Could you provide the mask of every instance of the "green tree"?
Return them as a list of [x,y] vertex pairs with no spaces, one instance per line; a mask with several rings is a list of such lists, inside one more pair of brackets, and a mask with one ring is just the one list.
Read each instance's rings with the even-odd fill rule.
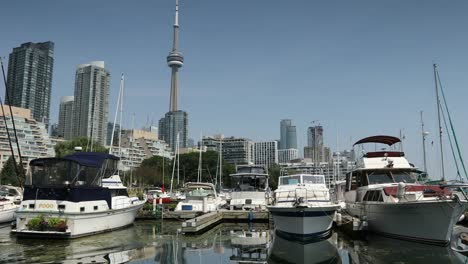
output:
[[[90,147],[91,143],[90,143],[88,138],[86,137],[79,137],[63,142],[58,143],[55,147],[56,157],[63,157],[67,155],[71,154],[75,152],[75,147],[82,147],[83,151],[91,151]],[[95,141],[92,143],[93,147],[93,152],[98,152],[107,153],[108,149],[103,146],[99,143]]]
[[281,168],[278,164],[274,164],[270,166],[268,170],[269,178],[269,186],[272,190],[276,190],[278,185],[278,181],[280,174]]
[[[10,184],[16,186],[20,185],[19,184],[14,162],[12,157],[10,156],[4,165],[0,173],[0,184]],[[19,164],[18,165],[18,169],[20,169]]]
[[[163,177],[162,178],[163,164],[164,161],[164,179],[165,187],[169,188],[174,162],[175,161],[157,156],[152,157],[144,160],[139,168],[134,173],[138,180],[140,182],[147,186],[161,186]],[[193,152],[194,153],[181,154],[179,157],[179,174],[180,184],[181,186],[184,182],[197,181],[199,161],[199,153]],[[209,151],[202,154],[202,181],[209,182],[215,182],[216,172],[218,166],[218,153],[214,151]],[[227,176],[235,172],[235,168],[234,166],[223,161],[223,186],[230,186],[230,177]],[[177,184],[176,179],[174,179],[174,186]]]

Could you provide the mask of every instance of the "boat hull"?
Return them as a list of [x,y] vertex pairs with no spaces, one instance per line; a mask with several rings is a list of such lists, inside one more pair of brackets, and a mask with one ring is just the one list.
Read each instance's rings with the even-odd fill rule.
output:
[[15,208],[4,209],[0,211],[0,223],[4,223],[13,222],[15,219],[15,213],[18,207],[13,207]]
[[293,207],[271,206],[267,207],[273,217],[276,232],[289,237],[289,239],[308,240],[312,240],[321,239],[330,235],[333,219],[338,208],[338,205],[327,205],[329,206],[311,207]]
[[[18,211],[16,218],[16,229],[11,231],[20,237],[49,237],[72,238],[80,237],[109,231],[125,227],[133,224],[137,213],[144,205],[145,201],[141,201],[125,208],[89,213],[70,213],[48,212],[24,212]],[[68,228],[65,232],[51,231],[29,231],[26,225],[30,219],[43,215],[45,218],[58,217],[62,219],[67,219]]]
[[433,201],[429,202],[393,203],[347,203],[347,211],[354,216],[367,219],[368,229],[373,232],[401,239],[410,240],[432,244],[445,245],[449,243],[453,228],[460,216],[468,206],[468,202],[464,201]]

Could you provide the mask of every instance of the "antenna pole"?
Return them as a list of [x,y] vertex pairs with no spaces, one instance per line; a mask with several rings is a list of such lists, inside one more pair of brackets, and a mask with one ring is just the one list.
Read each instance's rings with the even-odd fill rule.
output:
[[423,156],[423,162],[424,170],[427,174],[427,167],[426,154],[426,150],[425,141],[426,133],[424,129],[423,115],[423,111],[420,111],[421,127],[422,138]]
[[440,101],[439,94],[438,79],[438,75],[437,64],[433,64],[434,72],[435,87],[436,93],[436,99],[437,107],[438,119],[439,137],[440,151],[441,159],[441,163],[442,181],[446,180],[445,179],[445,175],[444,162],[443,152],[442,135],[441,116]]

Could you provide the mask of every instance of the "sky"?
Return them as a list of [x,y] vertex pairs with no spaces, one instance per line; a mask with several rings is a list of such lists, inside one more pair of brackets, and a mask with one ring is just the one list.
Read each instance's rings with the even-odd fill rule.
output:
[[[410,161],[422,168],[420,111],[424,112],[425,129],[430,133],[427,139],[428,169],[433,178],[438,178],[440,174],[434,80],[432,64],[437,63],[463,155],[468,156],[467,142],[468,56],[468,2],[460,0],[448,1],[423,0],[415,1],[400,0],[310,1],[239,0],[233,1],[205,0],[180,0],[180,19],[179,49],[184,54],[185,62],[179,73],[179,107],[189,113],[189,135],[196,140],[202,135],[223,134],[227,136],[246,137],[257,141],[279,139],[279,124],[281,119],[290,118],[297,127],[298,143],[302,148],[306,142],[306,129],[315,119],[324,127],[325,143],[334,150],[351,148],[352,143],[363,137],[380,134],[404,135],[403,146]],[[51,106],[51,121],[57,121],[60,97],[73,94],[76,65],[102,59],[111,74],[111,90],[109,120],[113,120],[121,73],[125,73],[124,128],[138,128],[158,121],[169,108],[170,70],[165,61],[171,48],[175,0],[99,0],[64,1],[56,0],[27,1],[4,0],[0,10],[0,56],[8,57],[13,48],[25,42],[54,41],[55,53]],[[455,177],[455,170],[448,143],[444,145],[448,179]],[[4,95],[4,87],[0,85],[0,94]]]

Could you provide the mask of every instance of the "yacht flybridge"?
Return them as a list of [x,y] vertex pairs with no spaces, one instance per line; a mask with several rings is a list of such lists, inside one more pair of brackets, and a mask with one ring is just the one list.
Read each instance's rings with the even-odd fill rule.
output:
[[24,189],[24,198],[16,214],[16,229],[11,231],[19,236],[59,237],[70,238],[94,234],[120,228],[132,224],[139,209],[146,203],[135,197],[129,197],[126,188],[122,183],[119,176],[115,175],[119,157],[102,153],[78,152],[63,158],[43,158],[32,160],[30,164],[31,171]]
[[259,165],[238,165],[236,174],[231,174],[230,176],[237,187],[232,190],[231,195],[230,205],[232,209],[261,209],[265,210],[268,204],[268,200],[270,195],[268,185],[268,180],[269,178],[264,167]]
[[[358,162],[356,169],[347,174],[345,191],[346,209],[350,215],[359,218],[362,222],[366,222],[370,231],[398,238],[436,244],[448,244],[455,224],[468,205],[466,194],[460,189],[455,193],[449,186],[439,185],[429,185],[416,182],[423,173],[409,163],[402,151],[390,150],[383,150],[364,153]],[[374,136],[359,140],[354,145],[362,146],[366,143],[381,144],[391,147],[400,142],[399,138],[387,136]]]

